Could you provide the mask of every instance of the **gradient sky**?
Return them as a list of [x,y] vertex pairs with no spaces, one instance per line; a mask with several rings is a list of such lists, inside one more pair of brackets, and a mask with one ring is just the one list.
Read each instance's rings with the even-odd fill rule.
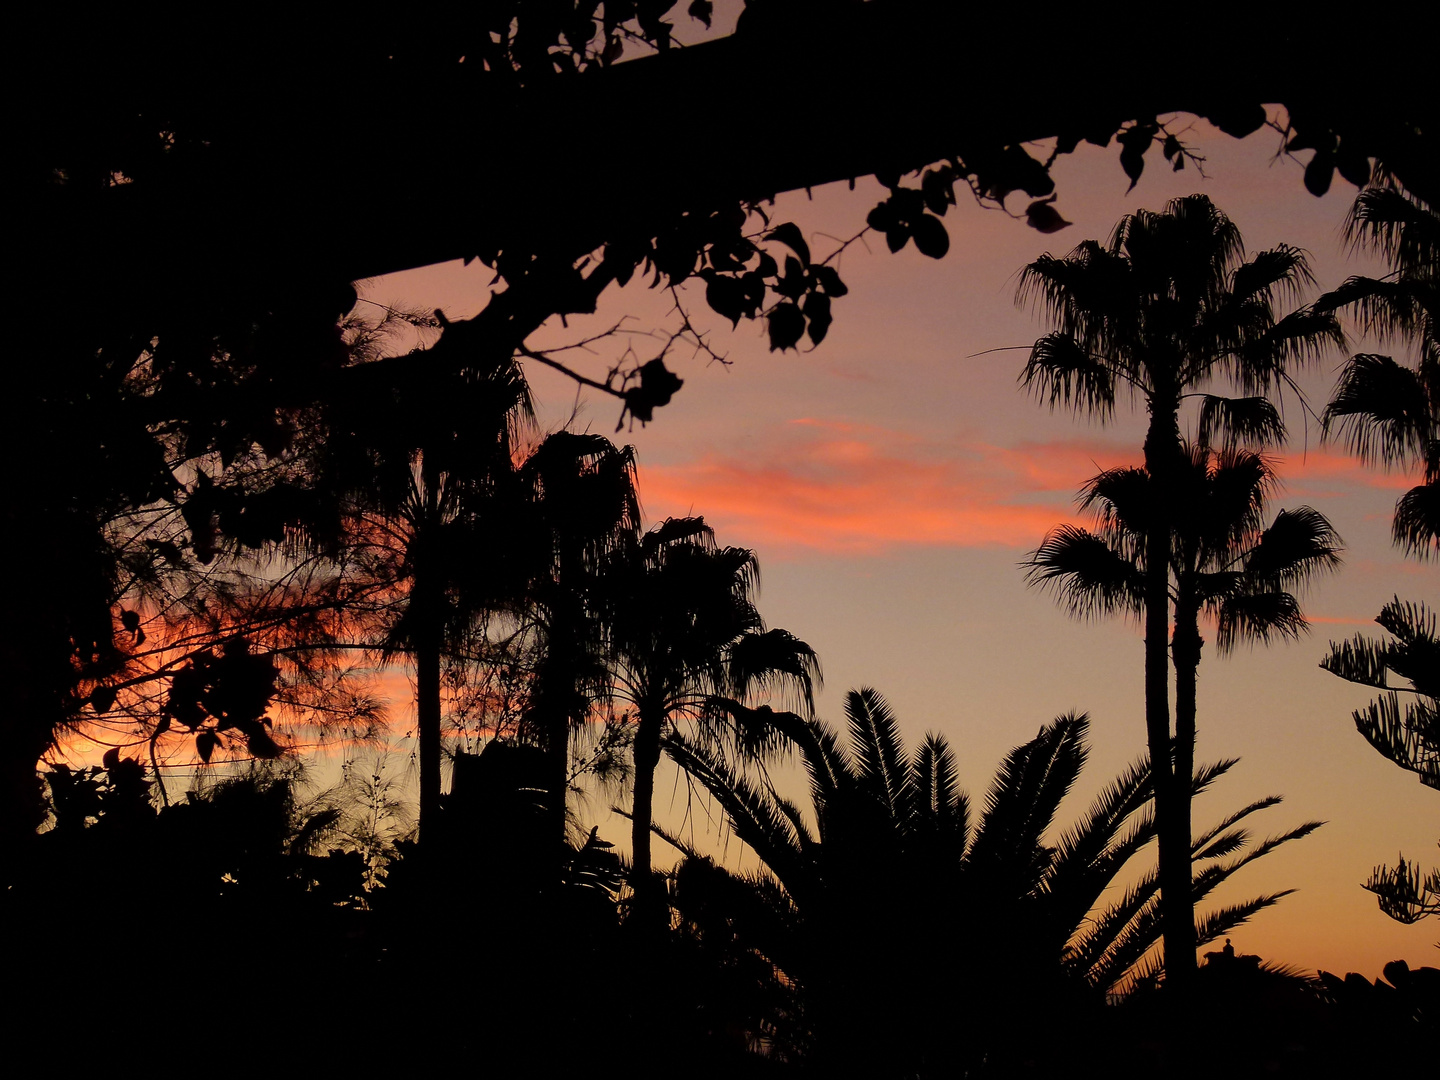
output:
[[[911,744],[929,729],[949,737],[971,797],[981,797],[1002,755],[1060,712],[1087,711],[1094,721],[1090,764],[1064,809],[1061,825],[1076,818],[1097,790],[1144,750],[1141,636],[1133,623],[1072,621],[1045,595],[1025,588],[1017,564],[1051,525],[1074,517],[1073,492],[1100,468],[1139,461],[1144,417],[1124,403],[1109,427],[1039,406],[1016,388],[1025,349],[1046,327],[1013,302],[1017,270],[1046,250],[1061,255],[1086,238],[1106,239],[1120,215],[1200,190],[1238,222],[1251,253],[1283,241],[1308,249],[1321,289],[1378,266],[1346,257],[1339,229],[1355,190],[1340,179],[1322,200],[1305,193],[1298,162],[1277,157],[1279,136],[1267,130],[1237,142],[1196,121],[1186,137],[1207,158],[1203,180],[1192,167],[1173,174],[1155,152],[1140,183],[1128,194],[1116,151],[1084,146],[1055,165],[1060,211],[1075,224],[1050,237],[963,197],[945,219],[953,247],[938,263],[909,248],[892,256],[881,239],[851,246],[839,264],[851,295],[837,302],[830,337],[813,352],[770,354],[760,323],[729,324],[709,311],[698,290],[685,290],[687,308],[728,366],[673,348],[667,361],[686,386],[648,427],[614,437],[636,445],[647,518],[701,512],[724,543],[752,547],[762,562],[764,616],[809,641],[820,652],[827,678],[819,712],[835,722],[846,690],[871,684],[889,699]],[[1401,559],[1388,542],[1389,512],[1407,478],[1364,470],[1336,447],[1319,447],[1317,426],[1293,396],[1284,406],[1293,437],[1279,469],[1285,487],[1274,508],[1310,504],[1329,516],[1346,543],[1345,568],[1306,595],[1315,631],[1306,640],[1222,657],[1208,644],[1200,672],[1199,757],[1239,756],[1243,762],[1195,805],[1196,828],[1265,794],[1283,793],[1286,802],[1252,820],[1261,837],[1318,817],[1326,827],[1248,867],[1212,897],[1216,905],[1291,887],[1300,891],[1232,935],[1237,949],[1308,969],[1377,971],[1390,958],[1436,964],[1436,925],[1402,926],[1384,917],[1360,886],[1376,864],[1404,854],[1435,863],[1440,797],[1367,747],[1349,716],[1371,696],[1317,668],[1329,642],[1365,628],[1392,594],[1435,602],[1440,570]],[[647,360],[662,344],[648,333],[674,324],[669,298],[638,281],[606,293],[596,316],[544,329],[532,343],[549,347],[621,321],[630,333],[570,361],[596,378],[626,346]],[[455,263],[376,280],[361,293],[372,300],[470,315],[483,306],[491,274],[481,265]],[[772,216],[800,224],[818,258],[858,231],[881,189],[863,178],[852,194],[844,184],[779,197]],[[531,363],[529,372],[545,425],[613,432],[619,404]],[[1314,409],[1322,408],[1342,355],[1300,379]],[[670,804],[673,776],[657,780],[657,812],[680,814],[685,796]],[[600,812],[601,833],[620,842],[629,824]]]

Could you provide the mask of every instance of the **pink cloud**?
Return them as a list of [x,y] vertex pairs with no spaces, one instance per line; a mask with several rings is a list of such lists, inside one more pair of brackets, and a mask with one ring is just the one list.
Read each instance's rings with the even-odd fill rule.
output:
[[719,528],[722,541],[841,554],[877,554],[904,546],[1029,548],[1059,522],[1075,520],[1071,499],[1076,488],[1099,469],[1121,464],[1125,456],[1114,447],[1088,442],[1023,443],[1011,448],[964,442],[934,443],[912,433],[830,420],[803,418],[792,421],[779,445],[743,459],[710,454],[686,464],[642,467],[641,490],[651,518],[701,512]]
[[[914,432],[831,418],[803,417],[790,420],[771,444],[730,455],[712,454],[681,464],[642,466],[642,491],[650,517],[703,513],[729,542],[838,554],[873,555],[908,546],[1031,548],[1055,524],[1078,521],[1073,500],[1078,487],[1101,470],[1139,462],[1139,448],[1081,439],[1017,442],[1010,447],[958,439],[941,441]],[[1314,450],[1277,459],[1277,467],[1290,493],[1314,498],[1326,489],[1373,488],[1404,491],[1419,477],[1371,469],[1348,454]]]
[[1312,497],[1335,494],[1337,488],[1358,487],[1397,491],[1407,490],[1421,482],[1422,474],[1419,469],[1388,471],[1361,462],[1351,454],[1321,449],[1313,449],[1301,454],[1284,455],[1276,459],[1277,470],[1291,492]]

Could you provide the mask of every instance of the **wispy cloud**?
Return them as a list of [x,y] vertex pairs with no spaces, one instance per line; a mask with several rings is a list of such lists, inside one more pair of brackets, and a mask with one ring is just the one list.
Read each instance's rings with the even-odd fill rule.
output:
[[1074,519],[1073,493],[1093,473],[1128,460],[1123,450],[1097,442],[1020,443],[1012,448],[959,440],[936,442],[905,431],[812,418],[792,420],[778,443],[742,457],[711,454],[686,464],[642,467],[641,488],[651,518],[701,512],[719,528],[722,540],[771,548],[857,555],[881,554],[903,546],[990,547],[1029,548],[1057,523]]
[[[852,555],[880,555],[906,546],[1031,548],[1055,524],[1078,521],[1073,500],[1079,485],[1102,469],[1139,462],[1139,449],[1093,440],[1022,441],[1008,446],[963,439],[937,440],[909,431],[824,418],[795,418],[765,443],[738,453],[712,453],[686,463],[642,466],[642,492],[650,518],[697,513],[706,516],[728,542],[764,546],[779,556],[804,551]],[[1314,497],[1361,488],[1404,490],[1417,478],[1368,468],[1347,454],[1313,450],[1278,459],[1288,496]]]
[[1287,493],[1311,497],[1329,496],[1343,493],[1346,488],[1365,488],[1399,491],[1407,490],[1421,482],[1422,474],[1418,468],[1406,471],[1386,471],[1374,466],[1365,465],[1351,454],[1326,449],[1312,449],[1302,453],[1292,453],[1277,458],[1278,469],[1285,482]]

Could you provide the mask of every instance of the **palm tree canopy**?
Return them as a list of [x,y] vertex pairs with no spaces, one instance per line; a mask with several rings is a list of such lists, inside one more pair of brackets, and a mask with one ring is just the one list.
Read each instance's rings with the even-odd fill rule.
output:
[[[1203,195],[1173,200],[1163,212],[1141,211],[1121,219],[1107,245],[1087,240],[1062,259],[1045,254],[1023,270],[1016,300],[1041,306],[1057,329],[1036,342],[1020,380],[1052,405],[1072,405],[1107,418],[1122,384],[1163,412],[1178,407],[1180,395],[1217,374],[1225,374],[1250,394],[1266,394],[1284,378],[1288,363],[1317,359],[1325,348],[1343,341],[1332,312],[1301,308],[1278,320],[1273,312],[1278,301],[1295,299],[1312,280],[1304,252],[1283,244],[1246,260],[1238,228]],[[1272,440],[1280,431],[1278,414],[1251,398],[1227,407],[1212,397],[1207,424],[1224,426],[1254,440]]]
[[[1327,519],[1309,506],[1280,511],[1268,527],[1263,527],[1265,502],[1277,484],[1272,467],[1262,455],[1242,450],[1214,451],[1198,445],[1187,450],[1185,467],[1175,475],[1177,490],[1172,506],[1174,533],[1170,571],[1172,600],[1182,587],[1217,619],[1219,647],[1226,651],[1243,639],[1263,642],[1273,636],[1294,637],[1307,627],[1292,590],[1339,566],[1340,540]],[[1065,524],[1051,531],[1024,563],[1028,583],[1053,589],[1070,613],[1083,617],[1111,614],[1138,614],[1144,605],[1145,532],[1153,511],[1154,487],[1144,468],[1119,468],[1100,473],[1083,487],[1079,502],[1096,516],[1095,531]]]
[[1389,182],[1362,190],[1347,219],[1347,232],[1356,247],[1384,255],[1393,269],[1385,278],[1352,277],[1317,302],[1317,308],[1332,311],[1349,307],[1363,331],[1376,334],[1380,340],[1408,340],[1419,352],[1414,366],[1407,366],[1384,354],[1355,354],[1344,367],[1321,421],[1325,437],[1335,433],[1364,461],[1389,467],[1422,468],[1422,482],[1398,500],[1392,533],[1396,544],[1421,558],[1440,554],[1440,216],[1433,207]]
[[752,550],[717,546],[711,528],[699,517],[665,520],[635,541],[617,548],[607,565],[602,585],[621,696],[637,704],[699,716],[714,698],[737,704],[757,692],[789,693],[797,706],[813,712],[814,688],[822,679],[820,664],[811,646],[783,630],[767,628],[756,605],[760,566]]

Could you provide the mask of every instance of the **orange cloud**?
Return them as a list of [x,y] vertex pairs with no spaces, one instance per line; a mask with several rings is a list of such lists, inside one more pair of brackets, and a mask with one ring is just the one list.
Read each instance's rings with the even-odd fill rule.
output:
[[[785,551],[807,550],[835,554],[876,555],[907,546],[1030,548],[1055,524],[1078,521],[1073,501],[1076,490],[1099,470],[1139,462],[1139,450],[1091,440],[1022,441],[1008,447],[961,440],[938,441],[913,432],[826,418],[804,417],[791,420],[772,444],[729,456],[712,453],[687,463],[643,466],[642,493],[652,518],[700,512],[718,527],[723,538]],[[1387,472],[1365,466],[1349,454],[1315,450],[1276,460],[1290,493],[1314,498],[1330,489],[1374,488],[1402,491],[1418,481],[1418,474]]]
[[1059,522],[1076,520],[1072,500],[1078,485],[1101,469],[1123,463],[1128,456],[1114,447],[1088,442],[1021,443],[1011,448],[958,441],[935,443],[909,432],[803,417],[793,421],[776,446],[740,459],[711,454],[685,464],[642,467],[641,489],[652,518],[701,512],[720,529],[722,539],[783,549],[805,549],[835,554],[871,555],[906,546],[1029,548]]
[[1312,497],[1335,494],[1338,487],[1363,487],[1386,490],[1403,491],[1415,486],[1423,480],[1421,469],[1386,471],[1378,467],[1364,464],[1351,454],[1319,449],[1313,449],[1301,454],[1288,455],[1276,458],[1277,470],[1291,492]]

